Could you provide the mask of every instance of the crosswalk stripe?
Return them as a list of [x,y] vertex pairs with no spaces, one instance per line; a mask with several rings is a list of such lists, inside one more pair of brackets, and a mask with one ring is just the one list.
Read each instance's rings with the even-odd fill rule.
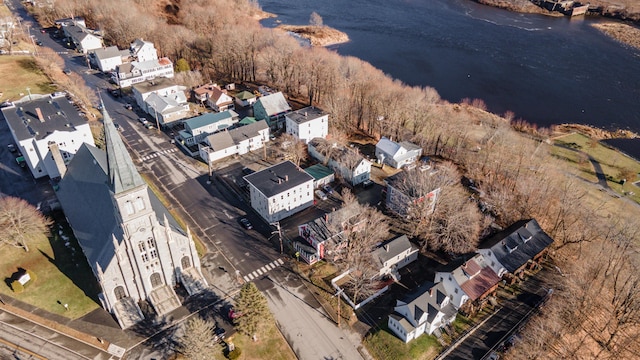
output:
[[261,269],[257,269],[256,271],[257,271],[259,275],[262,275],[263,273]]
[[255,271],[250,274],[252,277],[256,277],[259,275],[255,272],[257,271]]
[[283,265],[284,263],[284,262],[280,257],[278,260],[277,258],[278,265]]
[[273,270],[271,269],[276,268],[270,265],[272,264],[268,264],[264,266],[265,269],[266,267],[267,271]]

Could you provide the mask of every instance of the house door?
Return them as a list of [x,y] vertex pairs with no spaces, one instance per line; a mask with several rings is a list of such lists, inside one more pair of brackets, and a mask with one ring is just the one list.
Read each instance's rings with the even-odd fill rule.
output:
[[184,256],[181,260],[181,265],[183,269],[186,269],[191,267],[191,262],[189,257],[188,256]]
[[153,288],[159,287],[159,286],[163,285],[162,278],[160,274],[159,273],[155,273],[150,276],[150,278],[151,284]]
[[114,293],[116,300],[120,300],[126,297],[126,293],[124,287],[122,286],[118,286],[114,289]]

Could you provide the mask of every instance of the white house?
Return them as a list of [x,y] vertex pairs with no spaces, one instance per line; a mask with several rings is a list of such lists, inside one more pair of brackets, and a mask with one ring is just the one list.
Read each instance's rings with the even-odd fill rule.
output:
[[409,264],[417,259],[419,251],[420,250],[409,241],[406,235],[403,235],[394,239],[384,243],[373,251],[374,258],[377,259],[379,267],[379,275],[382,276],[389,275],[396,279],[399,279],[399,275],[398,270]]
[[435,188],[426,186],[432,183],[436,185],[437,181],[414,181],[422,176],[426,177],[439,176],[438,172],[428,172],[420,168],[416,168],[408,171],[400,172],[385,179],[386,187],[385,207],[390,210],[401,216],[406,217],[410,217],[411,207],[415,204],[420,204],[420,209],[429,213],[434,211],[436,203],[441,191],[439,187]]
[[443,284],[447,295],[451,298],[452,304],[458,309],[464,305],[468,300],[473,301],[480,300],[484,298],[495,290],[500,282],[500,278],[486,262],[484,257],[480,254],[476,254],[472,259],[454,261],[441,268],[435,275],[435,281]]
[[128,50],[120,50],[115,46],[109,46],[111,47],[102,48],[93,50],[90,54],[92,61],[101,71],[105,73],[110,72],[116,69],[116,67],[120,65],[124,62],[128,61],[130,54]]
[[220,113],[209,113],[188,119],[183,122],[185,129],[179,132],[181,138],[187,146],[191,146],[196,145],[209,135],[230,127],[239,122],[239,115],[231,109]]
[[486,260],[498,276],[502,277],[507,274],[516,275],[523,271],[527,265],[534,265],[545,253],[554,240],[545,233],[535,219],[530,219],[526,220],[521,220],[513,224],[506,229],[494,235],[480,244],[477,252],[483,255]]
[[32,95],[1,109],[9,127],[12,136],[28,167],[36,179],[46,176],[53,178],[62,176],[66,166],[84,143],[95,145],[91,130],[86,120],[80,116],[77,110],[64,93],[57,93],[50,95]]
[[83,144],[59,183],[57,194],[63,210],[101,289],[98,298],[102,307],[113,314],[122,328],[127,328],[143,320],[145,316],[138,304],[142,301],[147,301],[159,317],[167,316],[182,304],[174,289],[179,283],[188,295],[193,295],[206,289],[208,285],[201,272],[200,263],[194,242],[188,229],[183,230],[142,179],[109,115],[103,111],[106,152],[88,144]]
[[312,106],[291,112],[285,114],[286,132],[301,140],[306,144],[313,138],[326,138],[328,134],[328,114],[317,108]]
[[161,58],[161,59],[145,61],[143,62],[135,61],[117,66],[115,71],[111,75],[112,80],[118,84],[122,89],[144,81],[160,77],[173,78],[174,74],[173,63],[167,58]]
[[174,94],[183,93],[188,89],[184,86],[176,84],[173,79],[160,77],[160,78],[145,81],[136,84],[132,86],[132,92],[137,105],[144,111],[148,113],[148,109],[146,108],[145,101],[150,94],[156,94],[160,96],[166,96]]
[[402,340],[407,343],[425,333],[430,335],[439,328],[447,325],[454,321],[456,316],[457,312],[451,303],[442,283],[433,284],[428,282],[413,293],[402,300],[397,300],[393,313],[389,315],[388,326],[391,331]]
[[199,155],[208,164],[235,154],[242,155],[247,153],[264,147],[264,144],[269,141],[269,128],[264,120],[256,122],[226,131],[221,131],[207,136],[203,142],[199,144]]
[[65,19],[56,21],[57,24],[61,25],[64,34],[75,46],[79,52],[86,53],[91,50],[99,49],[103,47],[102,37],[97,32],[86,27],[84,19],[73,18],[75,19]]
[[376,157],[380,163],[383,163],[395,168],[401,168],[405,165],[414,163],[419,159],[422,154],[422,148],[412,143],[404,141],[399,143],[393,141],[383,136],[376,145],[375,153]]
[[156,119],[161,127],[172,126],[178,123],[178,120],[184,119],[185,117],[189,116],[190,110],[185,93],[182,91],[162,96],[155,93],[153,93],[146,98],[144,105],[149,115]]
[[238,106],[243,107],[248,107],[253,105],[257,100],[256,95],[248,91],[241,91],[235,95],[235,102]]
[[314,188],[319,188],[324,185],[328,185],[335,180],[335,172],[325,166],[321,164],[316,164],[311,166],[304,169],[306,172],[314,178]]
[[251,206],[269,223],[273,223],[292,215],[313,205],[313,178],[297,166],[290,161],[286,161],[246,176],[243,179],[248,183],[250,191]]
[[308,142],[308,151],[310,156],[332,169],[347,182],[354,186],[359,184],[369,179],[371,168],[371,163],[365,159],[354,149],[344,147],[335,143],[331,143],[324,139],[320,138],[315,138]]
[[232,97],[228,95],[220,89],[213,86],[207,94],[206,104],[215,111],[220,112],[234,109],[234,102]]
[[285,114],[291,111],[291,108],[281,91],[276,93],[260,97],[253,105],[254,117],[258,120],[266,120],[269,126],[273,129],[280,129],[284,127],[285,118]]
[[129,49],[131,56],[139,62],[143,62],[155,60],[158,60],[158,56],[157,51],[153,43],[142,39],[135,39],[130,45]]

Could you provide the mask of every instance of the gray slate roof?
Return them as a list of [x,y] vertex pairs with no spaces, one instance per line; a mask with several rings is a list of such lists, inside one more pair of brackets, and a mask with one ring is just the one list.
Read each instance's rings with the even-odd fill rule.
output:
[[550,245],[554,241],[541,228],[535,219],[521,220],[515,223],[503,231],[494,235],[480,245],[479,249],[489,249],[493,252],[497,259],[509,272],[513,273],[528,261],[532,259]]
[[[87,123],[78,113],[78,110],[69,101],[64,95],[55,96],[51,95],[35,99],[36,95],[33,95],[34,100],[28,100],[21,102],[15,102],[13,106],[2,108],[2,112],[5,118],[14,132],[18,140],[23,140],[33,138],[40,140],[55,131],[75,131],[74,125],[79,125]],[[43,116],[44,122],[40,121],[37,114],[36,108],[39,108]]]
[[[113,239],[120,244],[123,240],[123,232],[116,219],[114,204],[112,201],[107,172],[108,172],[107,157],[105,152],[95,147],[85,143],[80,148],[70,163],[56,193],[66,216],[91,266],[96,269],[95,264],[99,264],[104,270],[114,258]],[[179,229],[178,225],[152,191],[148,190],[152,207],[156,213],[158,220],[164,224],[164,214],[174,229]]]
[[300,185],[308,181],[314,181],[312,177],[300,168],[290,161],[284,161],[261,171],[245,176],[244,179],[255,187],[268,198],[287,191],[287,190]]
[[211,148],[214,151],[218,151],[226,149],[235,146],[235,144],[229,132],[227,131],[220,131],[220,132],[210,135],[207,138]]
[[262,120],[250,124],[235,128],[229,131],[230,134],[234,142],[237,144],[244,140],[258,136],[260,133],[258,132],[269,128],[266,121]]
[[103,109],[103,116],[105,139],[105,143],[107,147],[107,156],[109,176],[113,192],[116,194],[124,192],[140,186],[146,185],[137,171],[130,155],[126,149],[119,132],[115,127],[111,118],[107,111]]
[[92,51],[97,59],[102,60],[117,57],[125,57],[129,56],[129,51],[127,50],[119,50],[117,46],[111,46],[109,47],[92,50]]
[[439,312],[443,312],[448,316],[456,312],[451,303],[450,303],[443,307],[440,306],[447,297],[445,287],[441,282],[434,284],[430,282],[427,282],[410,294],[405,297],[402,301],[398,301],[396,307],[406,304],[411,318],[418,326],[420,317],[425,313],[427,313],[427,322],[431,323]]

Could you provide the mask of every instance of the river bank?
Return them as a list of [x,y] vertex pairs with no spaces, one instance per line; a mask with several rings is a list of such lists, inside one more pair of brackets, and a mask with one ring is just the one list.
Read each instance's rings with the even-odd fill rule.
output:
[[304,25],[280,25],[275,28],[279,29],[297,34],[301,37],[308,40],[312,46],[329,46],[348,42],[349,38],[347,34],[336,29],[326,26]]

